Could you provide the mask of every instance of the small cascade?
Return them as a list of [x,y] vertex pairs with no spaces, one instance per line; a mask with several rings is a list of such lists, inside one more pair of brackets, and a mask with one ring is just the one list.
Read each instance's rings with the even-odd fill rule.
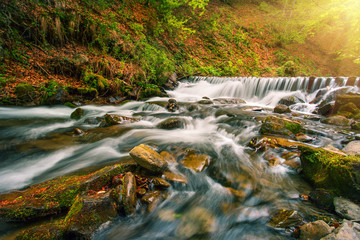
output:
[[[167,92],[172,97],[187,101],[197,100],[205,96],[211,98],[219,98],[223,97],[232,98],[241,98],[246,100],[249,102],[261,102],[266,105],[272,105],[277,103],[275,99],[279,100],[290,93],[299,92],[300,96],[302,94],[301,98],[305,99],[307,95],[313,95],[321,89],[349,88],[349,92],[355,89],[356,92],[360,85],[359,78],[351,77],[336,77],[278,77],[269,78],[259,77],[193,77],[185,81],[180,83],[176,90]],[[266,101],[261,101],[264,99],[269,99]]]

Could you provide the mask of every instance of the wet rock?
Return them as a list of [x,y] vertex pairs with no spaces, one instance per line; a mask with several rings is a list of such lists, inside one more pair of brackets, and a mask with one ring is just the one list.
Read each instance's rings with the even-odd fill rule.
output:
[[108,100],[109,103],[114,104],[118,104],[124,101],[125,99],[126,101],[126,97],[122,97],[116,96],[115,97],[111,96]]
[[70,118],[73,119],[77,120],[81,118],[83,116],[84,116],[85,113],[83,109],[82,108],[78,108],[76,109],[71,113]]
[[84,123],[91,124],[95,125],[100,123],[100,122],[104,120],[105,119],[99,118],[86,118],[84,121]]
[[105,121],[101,123],[100,127],[107,127],[120,124],[126,123],[130,123],[134,122],[139,121],[139,119],[122,116],[113,114],[106,114],[104,117]]
[[334,105],[334,103],[327,103],[322,106],[318,108],[317,113],[320,115],[326,116],[330,115],[333,109]]
[[123,208],[123,195],[124,197],[123,186],[121,185],[117,185],[117,186],[113,188],[110,192],[110,196],[113,200],[115,203],[117,207],[117,210],[122,210]]
[[337,154],[321,149],[309,147],[298,147],[301,151],[301,163],[303,170],[302,172],[305,178],[311,182],[316,188],[324,188],[332,190],[336,193],[360,200],[360,184],[357,179],[360,177],[360,158],[353,156],[345,156]]
[[174,99],[169,99],[166,108],[169,112],[174,112],[179,109],[179,107],[177,101]]
[[360,141],[353,141],[348,144],[347,144],[343,150],[346,153],[352,155],[360,155]]
[[284,113],[290,113],[291,111],[290,109],[287,105],[281,104],[279,105],[278,105],[274,108],[274,112],[277,113],[281,114]]
[[123,180],[122,201],[124,210],[126,215],[131,215],[135,213],[136,203],[136,183],[135,176],[130,172],[129,172],[124,175]]
[[146,145],[142,144],[141,145],[134,147],[129,153],[132,158],[141,166],[153,172],[162,172],[166,169],[167,164],[166,160],[158,153]]
[[345,220],[344,221],[344,222],[336,229],[330,234],[320,239],[323,240],[335,240],[356,239],[360,239],[360,224],[358,223],[353,222]]
[[57,220],[55,221],[51,221],[47,223],[37,224],[37,225],[26,228],[18,233],[16,237],[12,236],[11,239],[21,240],[32,239],[36,240],[39,239],[57,239],[55,240],[65,239],[64,233],[65,231],[62,220]]
[[299,239],[302,240],[306,240],[310,239],[315,240],[320,239],[325,236],[331,233],[332,231],[331,227],[328,224],[321,220],[317,220],[319,221],[312,222],[304,225],[300,227],[300,235]]
[[147,203],[148,205],[148,211],[151,212],[156,208],[156,207],[162,200],[163,199],[160,192],[158,191],[153,191],[146,194],[142,197],[141,201]]
[[165,129],[171,129],[180,128],[184,128],[186,124],[186,122],[183,118],[173,117],[171,118],[169,118],[161,122],[157,125],[158,128]]
[[296,134],[295,140],[297,141],[306,142],[310,142],[314,139],[313,138],[305,134],[301,133],[297,135]]
[[360,206],[347,199],[338,197],[337,196],[334,200],[335,212],[341,216],[342,217],[349,220],[360,220]]
[[294,227],[302,225],[305,222],[299,212],[292,210],[281,209],[274,212],[268,224],[270,227],[279,228],[285,228]]
[[168,152],[167,151],[163,151],[159,154],[169,163],[177,163],[177,162],[174,156]]
[[318,207],[327,211],[332,212],[335,210],[334,203],[334,194],[331,192],[324,189],[319,188],[312,191],[309,194],[309,199]]
[[198,104],[209,105],[214,103],[210,100],[208,99],[204,99],[197,102]]
[[335,101],[335,105],[332,113],[335,114],[339,112],[337,111],[349,111],[352,113],[357,113],[359,112],[360,104],[360,94],[352,94],[340,95],[341,94],[337,95]]
[[193,170],[197,172],[200,172],[204,170],[206,166],[208,166],[210,162],[210,156],[209,156],[205,154],[197,154],[193,151],[191,151],[184,157],[186,158],[182,161],[181,162],[184,166]]
[[215,224],[215,218],[212,213],[208,210],[202,207],[195,207],[186,212],[181,218],[181,221],[177,228],[175,232],[176,236],[182,239],[187,239],[192,237],[196,235],[200,235],[212,232],[214,230]]
[[194,111],[199,110],[199,106],[196,104],[191,104],[186,107],[186,108],[189,112],[193,112]]
[[109,192],[105,193],[82,197],[77,197],[77,198],[71,208],[64,221],[66,231],[65,232],[65,239],[90,239],[92,235],[99,226],[104,223],[108,221],[114,220],[117,215],[116,205],[109,195]]
[[288,106],[292,105],[296,103],[296,100],[294,96],[290,96],[282,98],[279,102],[279,104],[282,104]]
[[153,177],[153,180],[152,181],[155,186],[161,188],[167,188],[171,186],[170,183],[169,183],[165,180],[161,178],[157,177]]
[[337,148],[332,145],[328,145],[322,148],[322,149],[332,153],[337,154],[344,156],[348,155],[343,151]]
[[73,134],[80,135],[84,134],[84,131],[78,128],[75,128],[73,132],[75,133]]
[[266,153],[264,157],[265,160],[268,161],[268,165],[271,167],[275,167],[279,165],[281,162],[281,160],[274,155],[273,155],[271,151],[270,151]]
[[283,135],[292,136],[301,132],[303,129],[300,123],[299,122],[275,116],[270,116],[265,119],[265,120],[261,126],[260,132],[263,134],[278,134]]
[[247,102],[242,99],[236,98],[218,98],[213,100],[215,103],[224,104],[244,104]]
[[42,183],[34,185],[22,191],[13,191],[15,192],[0,195],[0,221],[6,222],[19,221],[27,221],[35,219],[39,219],[60,213],[61,212],[69,210],[72,205],[73,201],[78,194],[85,194],[89,192],[89,190],[98,191],[111,184],[111,180],[114,176],[133,168],[125,163],[106,167],[100,170],[85,176],[79,175],[69,176],[65,176]]
[[131,130],[131,128],[129,127],[118,125],[102,128],[89,129],[86,134],[83,135],[77,139],[78,142],[83,143],[91,143],[99,141],[106,138],[119,136]]
[[187,184],[188,182],[186,178],[179,174],[178,174],[171,172],[167,171],[163,173],[164,178],[169,181],[182,183]]
[[284,161],[283,164],[291,168],[296,169],[300,168],[301,167],[301,163],[299,158],[295,159],[293,159]]
[[137,195],[142,196],[144,196],[146,193],[147,192],[145,188],[138,188],[136,191]]
[[352,121],[343,116],[338,115],[336,116],[332,116],[320,121],[323,123],[334,125],[341,126],[350,126],[352,122]]

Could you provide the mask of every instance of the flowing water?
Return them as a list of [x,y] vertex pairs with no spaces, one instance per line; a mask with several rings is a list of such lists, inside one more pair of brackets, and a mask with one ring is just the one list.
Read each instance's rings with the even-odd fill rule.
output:
[[[296,209],[306,218],[320,213],[319,209],[306,202],[301,201],[298,195],[308,193],[311,189],[297,171],[282,164],[275,167],[269,167],[265,159],[267,153],[254,153],[247,145],[253,138],[259,136],[260,119],[273,113],[273,109],[284,96],[295,96],[298,102],[290,107],[297,116],[287,115],[291,118],[301,120],[307,132],[313,139],[309,144],[315,146],[323,146],[331,144],[341,149],[343,146],[341,141],[356,134],[348,129],[329,126],[313,120],[317,116],[312,113],[323,99],[331,101],[335,93],[358,92],[358,78],[349,86],[347,78],[338,79],[332,78],[219,78],[195,77],[181,82],[175,90],[168,91],[168,95],[179,102],[180,110],[170,113],[165,108],[168,98],[154,98],[144,102],[130,102],[117,106],[82,106],[87,115],[78,120],[73,120],[69,117],[73,109],[64,106],[44,107],[0,107],[0,193],[19,189],[81,169],[111,164],[127,157],[130,149],[140,144],[147,144],[154,147],[158,152],[165,150],[175,153],[188,149],[211,156],[211,163],[202,173],[194,172],[179,164],[171,165],[172,170],[188,178],[188,184],[175,183],[171,186],[167,197],[152,213],[142,213],[143,209],[138,205],[138,213],[131,217],[119,217],[113,222],[103,226],[93,239],[211,239],[288,239],[290,234],[285,231],[266,226],[272,212],[277,209]],[[74,127],[85,130],[98,128],[98,124],[89,123],[84,119],[104,116],[107,113],[139,118],[138,122],[128,123],[117,133],[104,131],[100,137],[78,143],[72,133]],[[168,130],[160,129],[155,126],[160,122],[175,115],[186,120],[185,128]],[[0,236],[10,232],[14,225],[0,225]],[[270,152],[283,161],[282,154],[292,150],[279,149]],[[236,198],[229,192],[228,187],[239,190],[243,195],[242,199]],[[213,100],[214,104],[196,104],[204,97]],[[226,115],[218,114],[221,109],[235,114]],[[244,99],[246,103],[235,103],[234,98]],[[215,99],[233,99],[224,102]]]

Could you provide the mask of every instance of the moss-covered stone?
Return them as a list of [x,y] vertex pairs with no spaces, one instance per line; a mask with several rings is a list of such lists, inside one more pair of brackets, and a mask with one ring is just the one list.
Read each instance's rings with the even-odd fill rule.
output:
[[304,177],[312,183],[316,187],[329,189],[340,195],[344,195],[350,198],[354,198],[360,201],[360,158],[355,156],[345,156],[329,152],[321,149],[309,147],[298,147],[301,151],[301,160]]
[[186,125],[186,121],[184,119],[176,117],[172,117],[172,118],[167,119],[161,122],[157,125],[158,128],[165,129],[169,129],[182,128]]
[[21,231],[20,232],[16,237],[15,239],[18,240],[44,240],[48,239],[55,240],[60,240],[64,239],[64,234],[65,230],[63,224],[63,219],[52,221],[51,221],[47,223],[43,224],[36,225],[34,226]]
[[16,93],[17,98],[23,101],[28,101],[32,100],[32,99],[34,95],[34,88],[31,84],[25,83],[20,83],[20,84],[16,86],[15,91],[15,95]]
[[275,134],[291,136],[302,132],[304,130],[303,129],[300,123],[296,121],[291,120],[274,116],[270,116],[266,118],[261,126],[260,132],[263,134]]
[[0,195],[0,221],[2,222],[25,221],[35,219],[39,219],[47,216],[59,214],[59,213],[68,211],[73,204],[75,197],[79,194],[83,194],[92,191],[98,191],[107,186],[111,186],[111,181],[113,177],[120,174],[134,169],[136,165],[133,161],[106,167],[98,171],[85,175],[77,175],[60,177],[46,182],[34,185],[20,192],[14,192]]
[[81,197],[77,197],[67,215],[65,218],[64,223],[65,231],[64,235],[65,239],[90,239],[93,233],[98,229],[100,225],[106,222],[114,219],[117,215],[116,204],[109,195],[109,192],[103,193]]
[[85,111],[81,108],[78,108],[72,112],[70,116],[71,119],[73,119],[77,120],[81,118],[83,116],[84,116]]
[[348,94],[344,95],[337,95],[335,101],[335,106],[334,106],[332,114],[337,114],[339,110],[340,111],[346,111],[355,114],[359,113],[360,103],[360,94]]

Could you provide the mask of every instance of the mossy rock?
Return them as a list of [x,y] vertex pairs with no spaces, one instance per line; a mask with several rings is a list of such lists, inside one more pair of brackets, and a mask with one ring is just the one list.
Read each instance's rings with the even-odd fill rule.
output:
[[68,211],[73,204],[75,197],[79,194],[83,194],[91,191],[98,191],[102,189],[102,187],[111,185],[111,181],[113,177],[122,173],[135,169],[136,165],[133,161],[129,161],[111,166],[107,166],[102,169],[87,175],[81,175],[65,176],[42,183],[34,185],[20,192],[16,191],[9,193],[0,195],[0,222],[28,221],[29,220],[38,219]]
[[115,202],[113,201],[108,192],[106,193],[100,193],[81,197],[79,196],[76,198],[64,221],[64,225],[65,229],[64,238],[67,239],[90,239],[93,233],[99,228],[101,224],[113,220],[117,215],[117,210]]
[[22,231],[17,235],[15,239],[18,240],[43,240],[47,239],[56,240],[60,240],[64,239],[64,234],[65,230],[63,224],[63,219],[59,219],[61,220],[52,221],[47,223],[36,225],[30,228],[28,228]]
[[71,119],[79,120],[83,115],[84,117],[85,112],[82,108],[78,108],[72,112],[70,116]]
[[354,113],[352,114],[357,114],[360,107],[360,94],[347,94],[345,95],[337,95],[335,101],[335,105],[332,113],[335,114],[339,111],[346,111]]
[[15,93],[18,98],[19,99],[23,101],[29,101],[33,99],[35,89],[34,88],[31,84],[25,83],[21,83],[15,87]]
[[301,146],[299,148],[301,152],[300,158],[304,177],[312,183],[315,187],[327,189],[331,190],[337,194],[360,200],[360,158],[355,156],[345,156],[329,152],[321,149]]
[[186,121],[184,119],[176,117],[172,117],[172,118],[167,119],[161,122],[157,125],[158,128],[165,129],[169,129],[184,128],[186,124]]
[[82,95],[83,97],[88,98],[96,98],[98,95],[99,94],[97,89],[92,87],[88,87],[90,88],[79,88],[77,89],[78,93]]
[[281,135],[292,136],[296,134],[300,133],[304,130],[303,129],[300,123],[296,121],[290,120],[283,118],[274,116],[270,116],[266,118],[261,126],[260,132],[263,134],[277,134]]
[[148,98],[153,97],[168,97],[168,95],[160,90],[161,89],[151,88],[146,88],[146,89],[141,91],[140,94],[140,99]]

